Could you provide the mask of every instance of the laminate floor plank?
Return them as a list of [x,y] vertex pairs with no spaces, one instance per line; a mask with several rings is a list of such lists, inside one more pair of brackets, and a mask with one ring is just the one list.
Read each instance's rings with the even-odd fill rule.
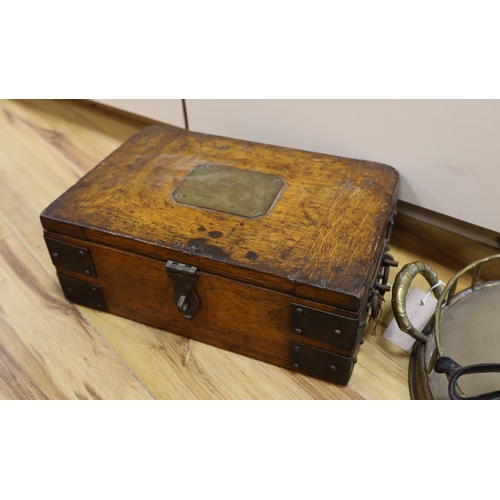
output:
[[[0,150],[0,215],[23,243],[35,256],[48,271],[53,267],[45,247],[39,216],[42,210],[62,193],[74,184],[84,173],[80,167],[71,160],[29,124],[27,117],[20,119],[10,101],[0,103],[4,113],[0,113],[0,135],[2,139]],[[92,134],[82,129],[78,150],[86,151],[86,139],[92,142]],[[96,153],[94,165],[102,159],[101,153]],[[118,142],[114,141],[109,152],[118,147]],[[36,114],[32,121],[40,120]],[[63,130],[62,120],[58,127]]]
[[2,220],[0,217],[0,241],[8,236],[12,234],[10,230],[7,226]]
[[63,298],[58,287],[32,257],[17,238],[12,235],[0,240],[0,399],[152,399],[151,395],[90,324],[84,320],[75,307]]
[[51,263],[44,245],[39,216],[44,207],[72,185],[81,177],[82,173],[77,167],[38,135],[24,123],[11,115],[6,115],[4,111],[0,116],[0,136],[2,140],[0,150],[0,215],[13,232],[47,269]]
[[139,121],[125,121],[116,114],[101,108],[90,102],[84,102],[44,100],[4,102],[3,106],[5,114],[13,121],[22,122],[81,170],[81,173],[86,173],[112,152],[129,137],[146,123]]
[[80,310],[105,338],[157,399],[275,399],[279,400],[298,399],[362,399],[348,387],[342,387],[286,370],[173,334],[124,319],[116,316],[104,315],[91,309],[78,306]]

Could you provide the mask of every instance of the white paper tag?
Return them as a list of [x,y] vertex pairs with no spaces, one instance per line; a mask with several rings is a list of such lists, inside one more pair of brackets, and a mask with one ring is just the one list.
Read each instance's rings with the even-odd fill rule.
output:
[[[406,308],[407,314],[411,322],[416,329],[421,331],[425,326],[433,315],[435,311],[437,303],[437,299],[433,295],[429,295],[418,288],[413,288],[407,296]],[[395,317],[393,319],[381,337],[408,352],[410,351],[415,341],[411,336],[399,329]],[[420,303],[423,298],[425,303]]]

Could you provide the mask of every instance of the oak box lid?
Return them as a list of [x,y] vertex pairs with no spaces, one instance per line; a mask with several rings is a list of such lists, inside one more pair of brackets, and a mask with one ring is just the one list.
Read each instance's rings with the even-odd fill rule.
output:
[[392,167],[376,163],[331,156],[190,132],[173,127],[154,125],[139,131],[50,205],[41,215],[42,225],[46,230],[166,260],[170,259],[196,266],[201,270],[233,278],[304,297],[327,302],[355,311],[359,309],[374,271],[396,195],[398,174]]

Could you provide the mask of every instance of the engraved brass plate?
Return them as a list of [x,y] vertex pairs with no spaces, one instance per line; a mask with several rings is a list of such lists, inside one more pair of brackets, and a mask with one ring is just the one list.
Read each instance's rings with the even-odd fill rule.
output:
[[194,168],[176,188],[172,193],[173,200],[177,203],[250,218],[258,217],[267,214],[275,202],[285,183],[279,176],[235,168],[224,165],[207,163]]

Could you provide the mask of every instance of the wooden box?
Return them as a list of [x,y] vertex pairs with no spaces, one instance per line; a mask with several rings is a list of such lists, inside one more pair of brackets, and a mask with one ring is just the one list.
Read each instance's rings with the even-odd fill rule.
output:
[[331,156],[195,133],[168,126],[149,126],[138,132],[44,210],[41,216],[45,239],[67,300],[121,316],[247,356],[341,384],[349,382],[370,310],[377,314],[383,294],[387,291],[388,266],[396,264],[387,253],[399,177],[393,168],[376,163]]

